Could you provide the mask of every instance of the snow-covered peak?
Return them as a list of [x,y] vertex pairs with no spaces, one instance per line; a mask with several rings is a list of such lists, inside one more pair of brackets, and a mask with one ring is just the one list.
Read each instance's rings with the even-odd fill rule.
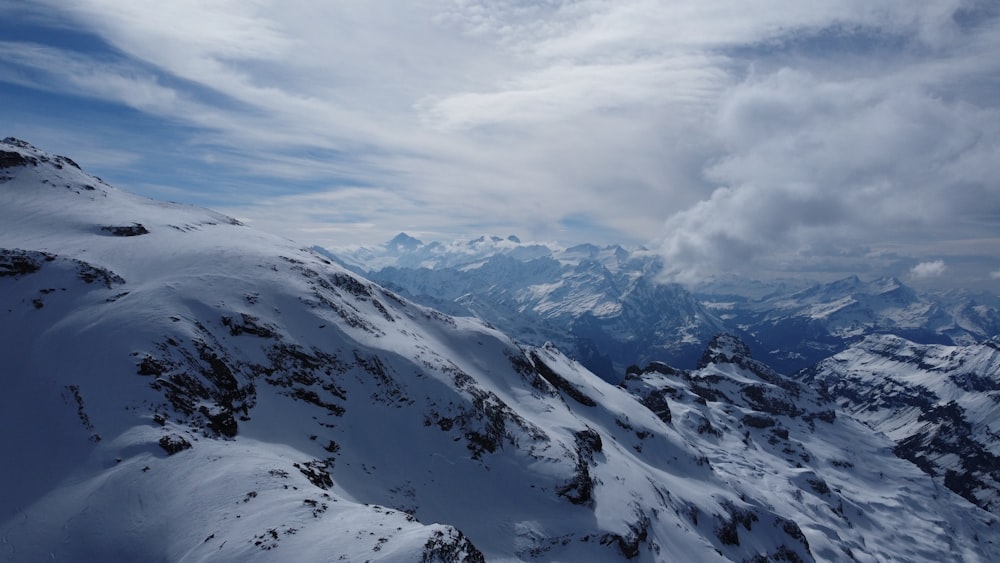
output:
[[597,262],[614,272],[634,262],[647,263],[656,257],[648,251],[640,249],[628,250],[619,245],[599,246],[591,244],[581,244],[567,247],[556,242],[527,242],[514,235],[504,237],[493,235],[482,235],[473,239],[461,240],[424,242],[405,233],[400,233],[384,244],[371,247],[328,249],[322,249],[343,263],[359,271],[373,273],[388,268],[468,268],[496,256],[507,256],[523,261],[528,261],[545,257],[555,258],[565,265],[574,267],[583,262]]
[[747,345],[737,336],[727,333],[721,333],[713,338],[706,349],[703,355],[702,365],[706,365],[710,363],[734,363],[745,360],[752,359],[751,351]]
[[855,275],[840,280],[795,291],[793,286],[778,288],[763,297],[751,298],[730,294],[739,284],[719,286],[727,292],[721,294],[699,293],[707,307],[725,321],[730,330],[741,329],[757,358],[786,371],[795,371],[806,368],[871,334],[893,334],[925,344],[971,344],[1000,332],[1000,303],[995,296],[954,291],[946,294],[919,294],[898,279],[890,277],[865,281]]
[[416,249],[423,245],[423,242],[402,232],[385,244],[386,249],[390,252],[398,254],[405,251],[411,251]]

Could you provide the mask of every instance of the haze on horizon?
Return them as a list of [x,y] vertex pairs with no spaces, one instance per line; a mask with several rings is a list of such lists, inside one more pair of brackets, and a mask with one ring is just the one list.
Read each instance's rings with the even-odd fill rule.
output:
[[148,0],[0,0],[0,136],[14,136],[74,159],[119,187],[154,197],[209,206],[301,242],[333,248],[386,241],[401,230],[425,240],[446,240],[489,233],[532,240],[643,244],[662,251],[674,280],[691,282],[722,272],[753,276],[897,275],[914,284],[1000,289],[1000,6],[988,0],[761,1],[748,11],[744,2],[552,0],[347,1],[326,5],[300,0],[232,0],[156,2]]

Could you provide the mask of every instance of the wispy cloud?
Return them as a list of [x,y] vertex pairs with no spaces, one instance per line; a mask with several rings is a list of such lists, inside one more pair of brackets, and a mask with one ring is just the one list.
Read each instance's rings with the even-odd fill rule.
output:
[[743,2],[440,0],[417,3],[350,0],[321,5],[303,0],[196,1],[86,0],[70,3],[48,0],[5,8],[5,15],[97,35],[110,49],[101,53],[11,40],[0,44],[0,81],[121,104],[186,129],[184,141],[218,169],[247,181],[246,193],[231,192],[230,211],[297,238],[329,245],[381,240],[402,229],[458,235],[492,228],[543,239],[609,237],[638,242],[656,238],[675,279],[690,280],[717,272],[870,267],[879,248],[903,248],[918,261],[931,261],[927,245],[969,239],[996,240],[996,233],[972,218],[999,214],[1000,106],[996,99],[1000,24],[985,3],[933,0],[917,4],[900,0],[826,2],[766,0],[748,10]]
[[[0,46],[0,57],[12,63],[1,76],[6,81],[24,86],[53,91],[73,90],[79,95],[120,103],[140,110],[173,114],[176,110],[177,92],[160,84],[156,75],[127,62],[100,61],[87,56],[35,44],[1,41]],[[33,71],[27,74],[12,72],[12,67]]]

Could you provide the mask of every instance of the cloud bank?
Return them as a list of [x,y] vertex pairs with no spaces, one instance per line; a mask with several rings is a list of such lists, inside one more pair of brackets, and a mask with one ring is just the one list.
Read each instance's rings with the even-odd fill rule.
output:
[[[87,151],[112,170],[163,167],[151,191],[204,199],[258,225],[307,242],[335,246],[384,241],[401,229],[443,239],[483,232],[517,233],[528,239],[648,243],[663,253],[672,280],[693,281],[721,273],[775,274],[873,271],[903,275],[916,263],[945,259],[966,265],[948,272],[987,281],[1000,259],[1000,101],[1000,24],[995,3],[973,0],[850,0],[839,2],[764,0],[748,10],[742,1],[438,0],[417,3],[350,0],[329,4],[297,0],[194,1],[108,0],[0,2],[0,15],[15,32],[0,44],[0,85],[129,110],[101,121],[99,138],[84,122],[64,138],[87,139]],[[60,124],[19,112],[3,118],[43,137]],[[162,145],[135,143],[137,114],[150,136],[172,140]],[[158,151],[187,165],[158,164]],[[30,107],[11,93],[6,107]]]

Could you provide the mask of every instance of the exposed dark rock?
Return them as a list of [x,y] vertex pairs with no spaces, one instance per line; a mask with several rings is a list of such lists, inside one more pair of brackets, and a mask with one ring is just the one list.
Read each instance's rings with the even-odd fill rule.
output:
[[757,554],[753,558],[745,560],[749,563],[775,563],[779,562],[796,563],[805,563],[806,560],[802,558],[799,554],[785,545],[780,545],[774,553],[765,555],[761,554]]
[[831,424],[836,420],[836,412],[830,408],[825,410],[812,412],[803,416],[802,419],[808,422],[812,422],[815,418],[826,423]]
[[231,410],[221,409],[213,409],[203,406],[198,410],[208,419],[208,427],[216,433],[226,437],[235,437],[238,431],[238,425]]
[[538,372],[542,377],[557,389],[563,392],[571,398],[584,406],[593,407],[597,404],[594,400],[581,391],[573,384],[551,369],[541,358],[537,353],[532,352],[531,357]]
[[77,265],[77,271],[79,279],[89,284],[96,282],[101,282],[108,290],[114,286],[126,283],[125,279],[110,270],[77,260],[73,260]]
[[714,337],[706,348],[702,356],[697,365],[699,370],[713,363],[736,363],[742,360],[751,359],[752,357],[750,349],[744,342],[734,335],[726,333],[721,333]]
[[557,494],[566,498],[574,504],[588,504],[592,499],[594,483],[589,470],[590,466],[595,464],[594,453],[602,450],[603,444],[600,436],[594,429],[589,428],[576,432],[575,439],[576,466],[573,478],[567,483],[557,489]]
[[148,376],[158,376],[163,374],[166,368],[161,363],[151,356],[145,356],[138,366],[138,374]]
[[193,446],[185,438],[177,434],[171,434],[161,437],[158,443],[169,455],[173,455],[181,451],[191,448]]
[[624,536],[617,534],[610,533],[602,536],[600,543],[606,545],[613,543],[618,547],[624,556],[628,559],[633,559],[640,554],[640,548],[642,543],[647,541],[650,524],[649,518],[644,514],[640,514],[639,520],[628,524],[629,532]]
[[744,386],[741,391],[741,394],[748,403],[751,406],[756,410],[776,415],[783,415],[793,417],[801,415],[804,412],[791,401],[774,392],[766,386],[762,384]]
[[421,563],[485,563],[486,559],[480,550],[473,545],[461,532],[451,529],[447,535],[441,531],[435,531],[425,544],[423,553],[420,560]]
[[11,168],[30,165],[38,165],[38,159],[30,156],[25,156],[18,152],[8,151],[0,151],[0,169]]
[[698,381],[705,381],[712,383],[712,379],[703,377],[692,380],[689,388],[691,392],[706,401],[732,403],[733,401],[724,393],[711,385],[706,385]]
[[698,426],[695,430],[700,434],[709,434],[720,438],[723,434],[723,430],[717,428],[706,418],[702,417],[699,422]]
[[328,472],[330,465],[329,460],[313,460],[303,463],[293,463],[293,467],[297,468],[314,486],[324,489],[329,489],[333,487],[334,483]]
[[263,338],[272,338],[276,336],[276,328],[272,325],[260,323],[260,319],[246,313],[241,313],[239,322],[231,316],[223,316],[221,320],[222,324],[230,329],[230,335],[237,336],[244,333],[254,335]]
[[779,374],[765,364],[752,358],[750,349],[744,342],[734,335],[726,333],[721,333],[714,337],[704,352],[698,363],[698,369],[704,368],[710,364],[720,364],[727,363],[736,365],[753,373],[763,381],[779,387],[797,397],[800,391],[797,383]]
[[331,278],[333,285],[344,290],[358,298],[365,299],[372,298],[372,293],[369,285],[362,282],[355,277],[348,274],[342,274],[338,273],[333,275]]
[[94,443],[101,441],[100,435],[94,432],[94,427],[85,409],[84,400],[78,385],[68,385],[66,388],[70,393],[77,407],[77,414],[83,426],[87,431],[92,433],[89,439]]
[[648,408],[659,418],[664,422],[669,424],[672,420],[672,414],[669,407],[669,403],[665,396],[670,393],[667,388],[653,389],[647,394],[641,398],[642,404]]
[[776,524],[780,524],[782,530],[788,535],[799,542],[808,550],[809,548],[808,542],[804,534],[798,524],[794,521],[786,519],[780,517],[776,517]]
[[0,249],[0,277],[28,275],[36,272],[41,269],[43,263],[55,260],[55,255],[42,252],[13,249]]
[[523,355],[519,355],[507,354],[511,364],[515,371],[521,375],[536,390],[551,394],[555,394],[552,388],[546,381],[532,363]]
[[292,388],[290,395],[295,398],[309,403],[322,408],[326,410],[330,413],[336,416],[341,416],[347,411],[341,406],[321,399],[316,391],[299,387]]
[[[241,419],[246,420],[249,410],[256,402],[256,389],[252,381],[241,370],[241,364],[218,354],[215,350],[221,350],[216,342],[214,346],[205,341],[196,341],[186,346],[172,340],[159,346],[163,354],[144,363],[149,371],[161,370],[150,386],[162,393],[181,418],[192,417],[187,421],[204,428],[210,433],[227,437],[234,437],[238,431],[237,413],[241,414]],[[198,328],[207,337],[211,336],[203,325],[196,323]]]
[[355,349],[354,354],[357,365],[373,377],[378,390],[373,394],[373,398],[387,404],[396,404],[409,403],[404,386],[400,384],[394,374],[377,355],[366,355]]
[[757,515],[751,508],[740,508],[730,504],[726,504],[725,507],[729,513],[729,517],[722,522],[716,529],[716,534],[720,541],[725,545],[740,545],[740,541],[738,529],[740,525],[748,531],[752,531],[752,524],[760,520]]
[[132,225],[118,226],[102,226],[101,231],[106,232],[114,236],[124,237],[128,237],[144,235],[150,232],[146,227],[139,223],[133,223]]
[[972,428],[959,405],[954,401],[928,409],[917,420],[927,423],[923,432],[912,435],[900,441],[893,450],[896,455],[915,464],[932,477],[942,473],[935,461],[949,454],[962,458],[958,467],[947,469],[943,472],[945,486],[973,503],[989,511],[994,505],[978,497],[977,494],[992,489],[991,483],[1000,482],[1000,458],[983,445],[972,438]]
[[820,478],[814,479],[808,479],[807,482],[810,486],[817,494],[824,495],[829,495],[831,492],[830,488],[824,480]]
[[771,427],[776,425],[775,419],[769,416],[761,414],[750,413],[743,416],[742,421],[744,425],[759,429]]

